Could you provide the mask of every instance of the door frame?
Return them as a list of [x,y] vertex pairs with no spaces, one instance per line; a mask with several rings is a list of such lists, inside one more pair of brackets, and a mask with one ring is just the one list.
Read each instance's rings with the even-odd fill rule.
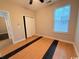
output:
[[27,31],[26,26],[26,22],[25,19],[26,21],[25,16],[23,16],[24,27],[25,37],[26,39],[27,37]]
[[[34,17],[26,16],[25,15],[25,19],[24,22],[25,20],[25,25],[27,38],[28,38],[36,34],[35,31],[35,21]],[[32,23],[31,24],[31,22],[32,22]]]

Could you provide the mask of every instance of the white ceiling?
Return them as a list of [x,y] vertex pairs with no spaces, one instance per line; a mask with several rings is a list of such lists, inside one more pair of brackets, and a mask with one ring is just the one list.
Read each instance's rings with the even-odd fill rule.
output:
[[54,3],[56,0],[51,0],[53,2],[50,3],[46,3],[50,0],[45,0],[45,1],[46,2],[42,3],[38,0],[33,0],[33,2],[31,6],[29,3],[30,0],[9,0],[23,6],[32,10],[36,10],[43,7]]

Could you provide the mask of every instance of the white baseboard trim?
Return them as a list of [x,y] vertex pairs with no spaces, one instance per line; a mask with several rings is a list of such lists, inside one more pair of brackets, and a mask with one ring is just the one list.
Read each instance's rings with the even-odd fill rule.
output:
[[68,43],[73,44],[75,42],[71,42],[66,40],[59,39],[54,37],[43,35],[37,34],[35,35],[47,37],[48,38],[57,40]]
[[77,55],[79,58],[79,53],[75,43],[73,43],[74,48]]
[[77,55],[78,57],[79,55],[78,50],[75,43],[73,42],[72,42],[65,40],[60,39],[49,36],[37,34],[35,35],[42,36],[52,39],[59,40],[59,41],[68,43],[72,44],[74,48]]

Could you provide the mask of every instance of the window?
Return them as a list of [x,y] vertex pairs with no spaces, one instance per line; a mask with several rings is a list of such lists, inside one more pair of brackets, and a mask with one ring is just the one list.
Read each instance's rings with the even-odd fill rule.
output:
[[54,31],[57,32],[68,32],[68,27],[69,29],[68,25],[69,27],[69,22],[70,16],[71,6],[69,5],[65,5],[67,6],[61,7],[56,9],[54,13]]

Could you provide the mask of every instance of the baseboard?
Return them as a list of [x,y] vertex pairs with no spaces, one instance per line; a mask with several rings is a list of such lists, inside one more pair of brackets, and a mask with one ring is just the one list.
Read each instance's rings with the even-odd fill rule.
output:
[[75,42],[69,42],[71,41],[64,40],[57,38],[49,36],[37,34],[35,35],[47,37],[48,38],[57,40],[68,43],[73,44]]
[[75,43],[73,43],[74,48],[77,55],[78,57],[79,55],[79,53]]
[[72,44],[74,48],[77,55],[78,57],[79,55],[78,50],[75,43],[73,42],[72,42],[65,40],[59,39],[54,37],[43,35],[37,34],[35,34],[39,36],[43,36],[48,38],[57,40],[68,43]]

